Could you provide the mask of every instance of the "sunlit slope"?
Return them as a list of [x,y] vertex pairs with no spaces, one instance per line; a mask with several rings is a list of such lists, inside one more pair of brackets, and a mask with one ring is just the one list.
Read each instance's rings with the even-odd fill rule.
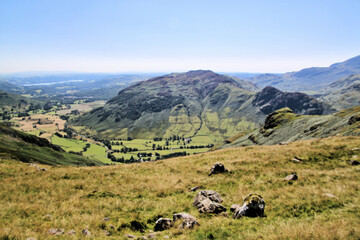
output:
[[334,114],[321,116],[319,115],[312,116],[308,115],[301,115],[295,114],[290,108],[285,108],[278,110],[273,113],[268,115],[262,128],[253,131],[244,136],[240,136],[230,139],[227,144],[226,144],[221,147],[230,147],[252,145],[265,145],[277,144],[283,142],[289,142],[298,140],[320,138],[328,137],[337,135],[344,136],[360,136],[360,106],[350,108]]
[[[187,212],[198,218],[199,226],[192,230],[178,230],[177,225],[172,229],[158,233],[157,238],[162,239],[166,235],[173,239],[356,239],[360,238],[360,217],[359,166],[350,166],[350,161],[360,154],[360,137],[334,137],[326,139],[295,142],[288,145],[264,146],[253,146],[221,150],[198,155],[139,164],[99,167],[51,167],[45,172],[40,172],[26,164],[4,159],[0,159],[0,238],[5,239],[34,237],[38,239],[50,239],[55,237],[47,233],[50,228],[64,229],[65,233],[55,239],[78,239],[82,237],[82,229],[89,229],[92,239],[104,239],[106,230],[111,234],[106,239],[123,239],[126,234],[132,234],[137,237],[146,236],[153,230],[156,220],[160,217],[172,217],[172,213]],[[216,191],[221,195],[229,217],[201,214],[191,205],[196,193],[187,190],[195,186]],[[266,218],[252,218],[232,219],[229,209],[232,204],[241,204],[243,197],[250,193],[258,193],[264,198],[266,205],[265,210]],[[217,162],[222,162],[231,173],[208,176],[211,166]],[[137,221],[144,224],[144,232],[131,230],[130,221]],[[294,172],[298,175],[299,179],[290,183],[283,178]],[[295,156],[303,160],[300,164],[292,161]],[[75,236],[65,234],[72,229],[76,231]],[[108,221],[103,220],[108,217]]]

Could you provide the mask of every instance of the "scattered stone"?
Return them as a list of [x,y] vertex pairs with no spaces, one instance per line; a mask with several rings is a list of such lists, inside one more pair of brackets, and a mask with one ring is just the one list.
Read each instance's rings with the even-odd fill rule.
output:
[[132,239],[136,237],[136,236],[130,234],[126,234],[125,237],[126,238],[131,238]]
[[85,230],[82,230],[82,234],[85,236],[91,236],[91,232],[87,229],[83,229]]
[[261,196],[257,194],[248,194],[250,195],[246,196],[241,207],[236,209],[233,215],[233,219],[238,219],[245,216],[248,217],[263,217],[265,216],[264,212],[265,206],[265,202]]
[[330,193],[324,193],[323,195],[330,198],[338,198],[336,196]]
[[188,191],[195,191],[199,189],[201,187],[198,186],[196,186],[192,188]]
[[167,235],[164,236],[165,239],[169,239],[170,237]]
[[139,240],[144,239],[144,240],[148,239],[148,238],[144,236],[141,236],[136,239]]
[[226,212],[226,208],[220,204],[216,202],[212,201],[208,198],[202,201],[197,205],[200,214],[201,213],[211,213],[218,214],[222,212]]
[[154,229],[156,231],[161,231],[169,229],[173,226],[173,221],[169,218],[160,218],[156,221]]
[[76,233],[76,231],[72,229],[73,230],[71,230],[66,234],[71,235],[77,234]]
[[106,221],[109,221],[110,219],[111,218],[107,217],[102,220]]
[[60,229],[52,228],[48,230],[48,233],[52,235],[62,235],[64,233],[64,229]]
[[234,204],[230,207],[230,211],[233,212],[238,208],[242,206],[239,204]]
[[212,201],[217,203],[221,203],[223,201],[219,194],[216,192],[212,190],[205,190],[201,191],[196,195],[192,205],[197,207],[202,201],[206,199],[210,199]]
[[209,175],[210,176],[214,174],[225,173],[229,172],[228,171],[223,164],[219,163],[215,163],[217,164],[214,164],[211,168]]
[[293,181],[298,179],[298,176],[296,174],[292,174],[290,175],[289,175],[286,177],[285,178],[286,181]]
[[303,160],[295,156],[292,160],[293,162],[297,163],[301,163]]
[[42,218],[46,220],[50,220],[52,217],[53,216],[48,214],[42,217]]
[[352,160],[350,163],[352,166],[356,166],[360,164],[360,162],[356,160]]
[[116,227],[114,225],[110,224],[108,225],[110,229],[116,230]]
[[358,159],[358,155],[354,155],[353,154],[352,159]]
[[200,225],[196,220],[192,219],[187,219],[185,220],[180,224],[179,229],[192,229],[196,226],[200,226]]
[[355,148],[351,149],[351,151],[359,151],[360,149],[358,148]]
[[173,220],[174,222],[181,219],[191,219],[195,220],[197,219],[193,216],[187,213],[175,213],[177,214],[173,214]]
[[111,233],[105,230],[104,231],[105,236],[110,236],[111,234]]

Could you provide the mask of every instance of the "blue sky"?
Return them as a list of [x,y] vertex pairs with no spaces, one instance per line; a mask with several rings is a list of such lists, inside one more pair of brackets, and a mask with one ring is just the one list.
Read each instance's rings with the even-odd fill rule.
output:
[[360,0],[271,0],[256,0],[250,1],[232,0],[72,0],[0,0],[0,72],[4,73],[24,71],[74,71],[97,72],[158,72],[185,71],[193,69],[210,69],[216,71],[247,72],[285,72],[313,66],[327,66],[335,62],[342,61],[360,54]]

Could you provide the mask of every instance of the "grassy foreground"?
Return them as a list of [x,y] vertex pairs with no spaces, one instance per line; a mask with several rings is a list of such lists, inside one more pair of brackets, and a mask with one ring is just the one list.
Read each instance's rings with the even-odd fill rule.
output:
[[[82,238],[81,230],[88,228],[93,239],[121,239],[128,233],[138,236],[146,236],[153,228],[158,216],[170,217],[177,212],[187,212],[197,217],[201,226],[191,230],[179,230],[175,228],[158,234],[157,238],[161,239],[166,235],[173,239],[360,239],[360,166],[350,166],[350,160],[360,155],[360,151],[355,149],[360,147],[360,137],[334,137],[326,139],[294,142],[288,145],[262,146],[254,146],[223,150],[161,161],[136,164],[98,167],[47,167],[49,171],[41,172],[26,164],[6,159],[0,159],[0,239],[24,239],[31,237],[38,239],[75,239]],[[204,189],[216,190],[224,199],[223,205],[229,209],[232,204],[241,203],[243,198],[250,193],[259,193],[266,201],[265,218],[244,218],[235,220],[230,217],[199,214],[192,204],[193,199],[197,192],[189,192],[188,189],[197,185]],[[210,168],[215,162],[221,162],[231,171],[227,174],[208,176]],[[147,228],[143,234],[129,229],[129,224],[133,219],[146,224]],[[49,228],[58,228],[66,230],[64,235],[54,236],[48,234]],[[284,181],[285,176],[294,172],[298,173],[299,179],[291,183]],[[295,156],[305,160],[301,163],[295,163],[290,160]],[[72,236],[65,234],[72,229],[77,233]],[[105,237],[104,229],[112,234]],[[109,217],[110,221],[104,221],[104,217]]]

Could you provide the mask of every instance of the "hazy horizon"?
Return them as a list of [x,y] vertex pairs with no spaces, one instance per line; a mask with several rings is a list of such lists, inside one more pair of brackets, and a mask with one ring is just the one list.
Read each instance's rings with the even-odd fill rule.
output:
[[230,0],[224,1],[165,1],[159,0],[147,1],[143,0],[135,1],[106,0],[50,1],[41,0],[27,1],[20,1],[3,0],[0,4],[0,73],[71,71],[93,73],[141,73],[180,72],[199,69],[207,69],[218,72],[281,73],[295,71],[310,67],[327,67],[332,64],[354,57],[360,53],[360,32],[353,29],[360,23],[358,12],[360,8],[360,1],[354,0],[346,1],[286,1],[258,1],[254,2]]

